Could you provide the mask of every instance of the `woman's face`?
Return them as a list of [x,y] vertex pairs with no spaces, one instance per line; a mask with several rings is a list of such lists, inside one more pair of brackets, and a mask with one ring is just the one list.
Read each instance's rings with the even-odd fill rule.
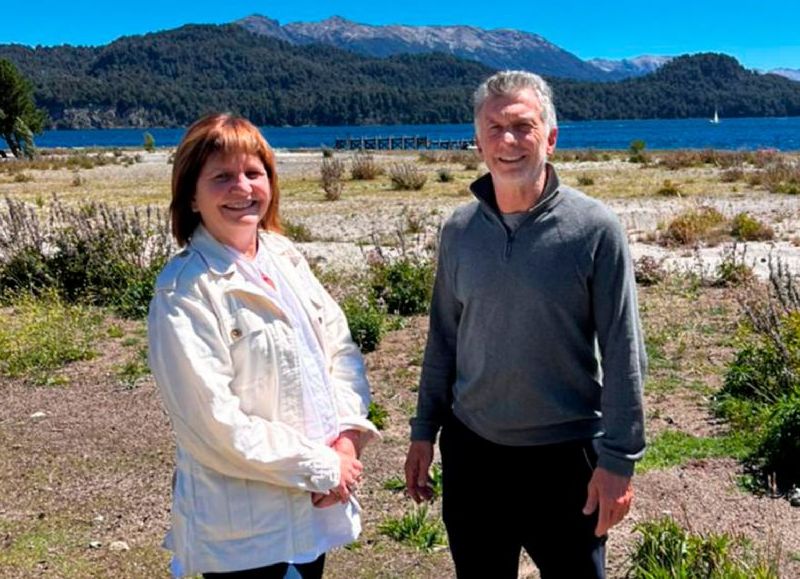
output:
[[266,168],[258,156],[245,153],[234,153],[226,155],[218,152],[210,155],[199,175],[192,204],[192,210],[199,213],[203,224],[211,235],[218,241],[232,247],[249,256],[256,255],[258,225],[266,213],[271,199],[271,190]]

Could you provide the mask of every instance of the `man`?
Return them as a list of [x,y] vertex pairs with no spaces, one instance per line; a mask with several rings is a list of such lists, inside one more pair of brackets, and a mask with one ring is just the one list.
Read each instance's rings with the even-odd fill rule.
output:
[[405,466],[408,492],[417,503],[431,497],[428,472],[433,456],[433,445],[440,427],[443,485],[443,514],[458,578],[517,578],[520,549],[525,547],[545,579],[604,578],[606,532],[626,515],[632,499],[631,475],[644,450],[642,388],[646,358],[637,310],[636,288],[624,231],[612,213],[600,203],[561,183],[547,159],[555,149],[558,132],[550,88],[541,78],[528,72],[506,71],[493,75],[475,92],[476,143],[489,172],[470,186],[478,201],[457,210],[443,228],[416,418],[412,419],[411,442]]

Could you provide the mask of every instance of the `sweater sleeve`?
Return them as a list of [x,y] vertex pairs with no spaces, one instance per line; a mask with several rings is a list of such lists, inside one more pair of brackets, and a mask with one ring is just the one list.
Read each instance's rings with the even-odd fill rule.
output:
[[645,444],[642,393],[647,361],[638,312],[636,288],[632,262],[623,228],[614,216],[610,216],[601,232],[595,251],[592,284],[592,303],[603,372],[603,384],[601,407],[604,435],[599,439],[598,464],[610,471],[627,476],[632,475],[635,461],[643,456]]
[[150,365],[173,425],[178,444],[204,466],[229,476],[261,481],[301,490],[325,492],[339,483],[339,459],[335,452],[326,446],[312,442],[301,433],[287,425],[245,413],[230,386],[234,376],[233,362],[212,309],[200,299],[185,296],[173,291],[158,291],[151,304],[148,322],[149,352]]
[[430,312],[429,330],[423,363],[419,389],[416,416],[411,419],[411,440],[420,440],[435,441],[437,434],[452,406],[452,388],[456,375],[456,349],[458,328],[462,307],[455,294],[454,275],[447,258],[448,243],[454,243],[445,226],[442,233]]

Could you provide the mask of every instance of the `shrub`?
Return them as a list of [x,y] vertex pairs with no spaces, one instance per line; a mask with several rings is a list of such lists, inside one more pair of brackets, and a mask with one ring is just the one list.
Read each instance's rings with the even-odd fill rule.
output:
[[678,184],[674,183],[670,180],[665,180],[662,185],[657,191],[656,194],[660,196],[675,197],[680,197],[680,190]]
[[722,182],[729,183],[744,180],[745,175],[743,170],[737,167],[733,167],[725,170],[720,174],[720,179]]
[[353,296],[349,296],[342,301],[341,306],[346,316],[352,337],[363,353],[374,351],[383,337],[387,315],[370,299],[361,299]]
[[588,186],[592,186],[595,182],[593,178],[587,175],[583,174],[578,177],[577,181],[578,185],[583,187]]
[[743,538],[736,538],[726,533],[702,535],[689,533],[668,516],[656,520],[639,523],[633,528],[642,535],[630,558],[631,562],[626,576],[630,579],[691,579],[695,578],[712,579],[778,579],[778,560],[766,561],[752,554],[747,541]]
[[65,304],[55,292],[48,292],[39,297],[22,295],[12,299],[10,312],[0,314],[0,374],[12,377],[26,376],[35,384],[55,384],[59,381],[54,372],[67,363],[94,357],[92,346],[99,332],[100,321],[96,313],[81,306]]
[[392,165],[389,171],[390,180],[394,188],[398,190],[421,190],[427,181],[427,176],[422,172],[413,163],[397,163]]
[[761,472],[764,479],[769,480],[778,489],[785,492],[794,486],[800,486],[800,388],[796,388],[787,396],[782,399],[773,407],[765,428],[764,434],[758,447],[751,457],[751,464]]
[[747,284],[755,279],[752,267],[746,263],[746,249],[740,253],[737,250],[737,245],[733,244],[723,252],[721,261],[716,268],[716,278],[713,284],[719,287],[733,287]]
[[370,284],[374,297],[386,306],[388,312],[405,316],[426,313],[429,307],[432,291],[434,275],[434,265],[431,259],[427,258],[405,255],[392,261],[380,260],[370,265]]
[[372,180],[383,174],[383,169],[375,160],[372,154],[362,151],[357,151],[353,156],[351,162],[351,176],[353,180]]
[[701,240],[707,240],[719,236],[721,227],[725,222],[724,216],[711,206],[701,206],[686,211],[677,216],[668,226],[664,235],[665,241],[685,245],[694,244]]
[[143,147],[147,152],[151,153],[155,151],[155,140],[152,134],[146,131],[143,136]]
[[645,164],[649,163],[650,159],[648,155],[644,151],[646,147],[646,143],[642,140],[638,139],[631,142],[629,148],[629,162]]
[[314,237],[308,227],[304,224],[291,221],[287,219],[282,219],[281,224],[283,228],[285,236],[296,242],[310,242],[314,240]]
[[446,535],[443,525],[439,519],[430,519],[427,505],[423,505],[406,514],[400,518],[390,518],[379,525],[379,532],[397,541],[408,544],[424,551],[432,551],[438,547],[446,545]]
[[332,158],[334,154],[334,150],[328,147],[324,146],[321,149],[323,158]]
[[634,261],[634,269],[635,279],[638,284],[646,286],[656,285],[664,280],[666,276],[666,272],[663,266],[664,259],[658,260],[649,255],[645,255]]
[[126,212],[104,204],[92,203],[75,208],[64,206],[56,198],[42,216],[31,207],[6,198],[6,210],[0,217],[0,295],[10,295],[22,290],[37,294],[52,288],[66,301],[113,307],[124,316],[144,317],[152,295],[155,278],[173,250],[171,236],[161,212],[150,207]]
[[444,183],[451,182],[454,180],[454,176],[450,170],[446,168],[442,168],[437,171],[437,177],[438,181]]
[[774,230],[770,227],[762,223],[758,220],[745,212],[741,212],[734,217],[731,223],[731,235],[737,239],[743,241],[761,241],[774,239],[775,235]]
[[320,168],[321,176],[321,185],[325,193],[325,200],[334,201],[340,199],[343,187],[342,179],[345,169],[344,164],[341,160],[332,158],[324,158]]

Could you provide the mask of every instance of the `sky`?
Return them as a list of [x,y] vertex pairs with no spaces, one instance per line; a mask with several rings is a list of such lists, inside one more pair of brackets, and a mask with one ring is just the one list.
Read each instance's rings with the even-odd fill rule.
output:
[[318,21],[336,15],[364,24],[469,25],[487,29],[511,28],[537,34],[582,59],[599,58],[621,59],[645,55],[676,55],[701,52],[721,52],[735,57],[747,68],[766,70],[781,68],[800,69],[800,0],[753,1],[727,0],[674,0],[663,2],[644,0],[586,0],[477,2],[472,0],[402,0],[398,2],[384,2],[380,0],[302,0],[275,2],[260,0],[189,1],[177,0],[113,2],[46,0],[22,2],[14,0],[4,5],[0,22],[0,44],[15,43],[30,45],[104,45],[121,36],[141,34],[179,27],[185,24],[219,24],[231,22],[252,14],[260,14],[277,20],[282,24],[299,21]]

